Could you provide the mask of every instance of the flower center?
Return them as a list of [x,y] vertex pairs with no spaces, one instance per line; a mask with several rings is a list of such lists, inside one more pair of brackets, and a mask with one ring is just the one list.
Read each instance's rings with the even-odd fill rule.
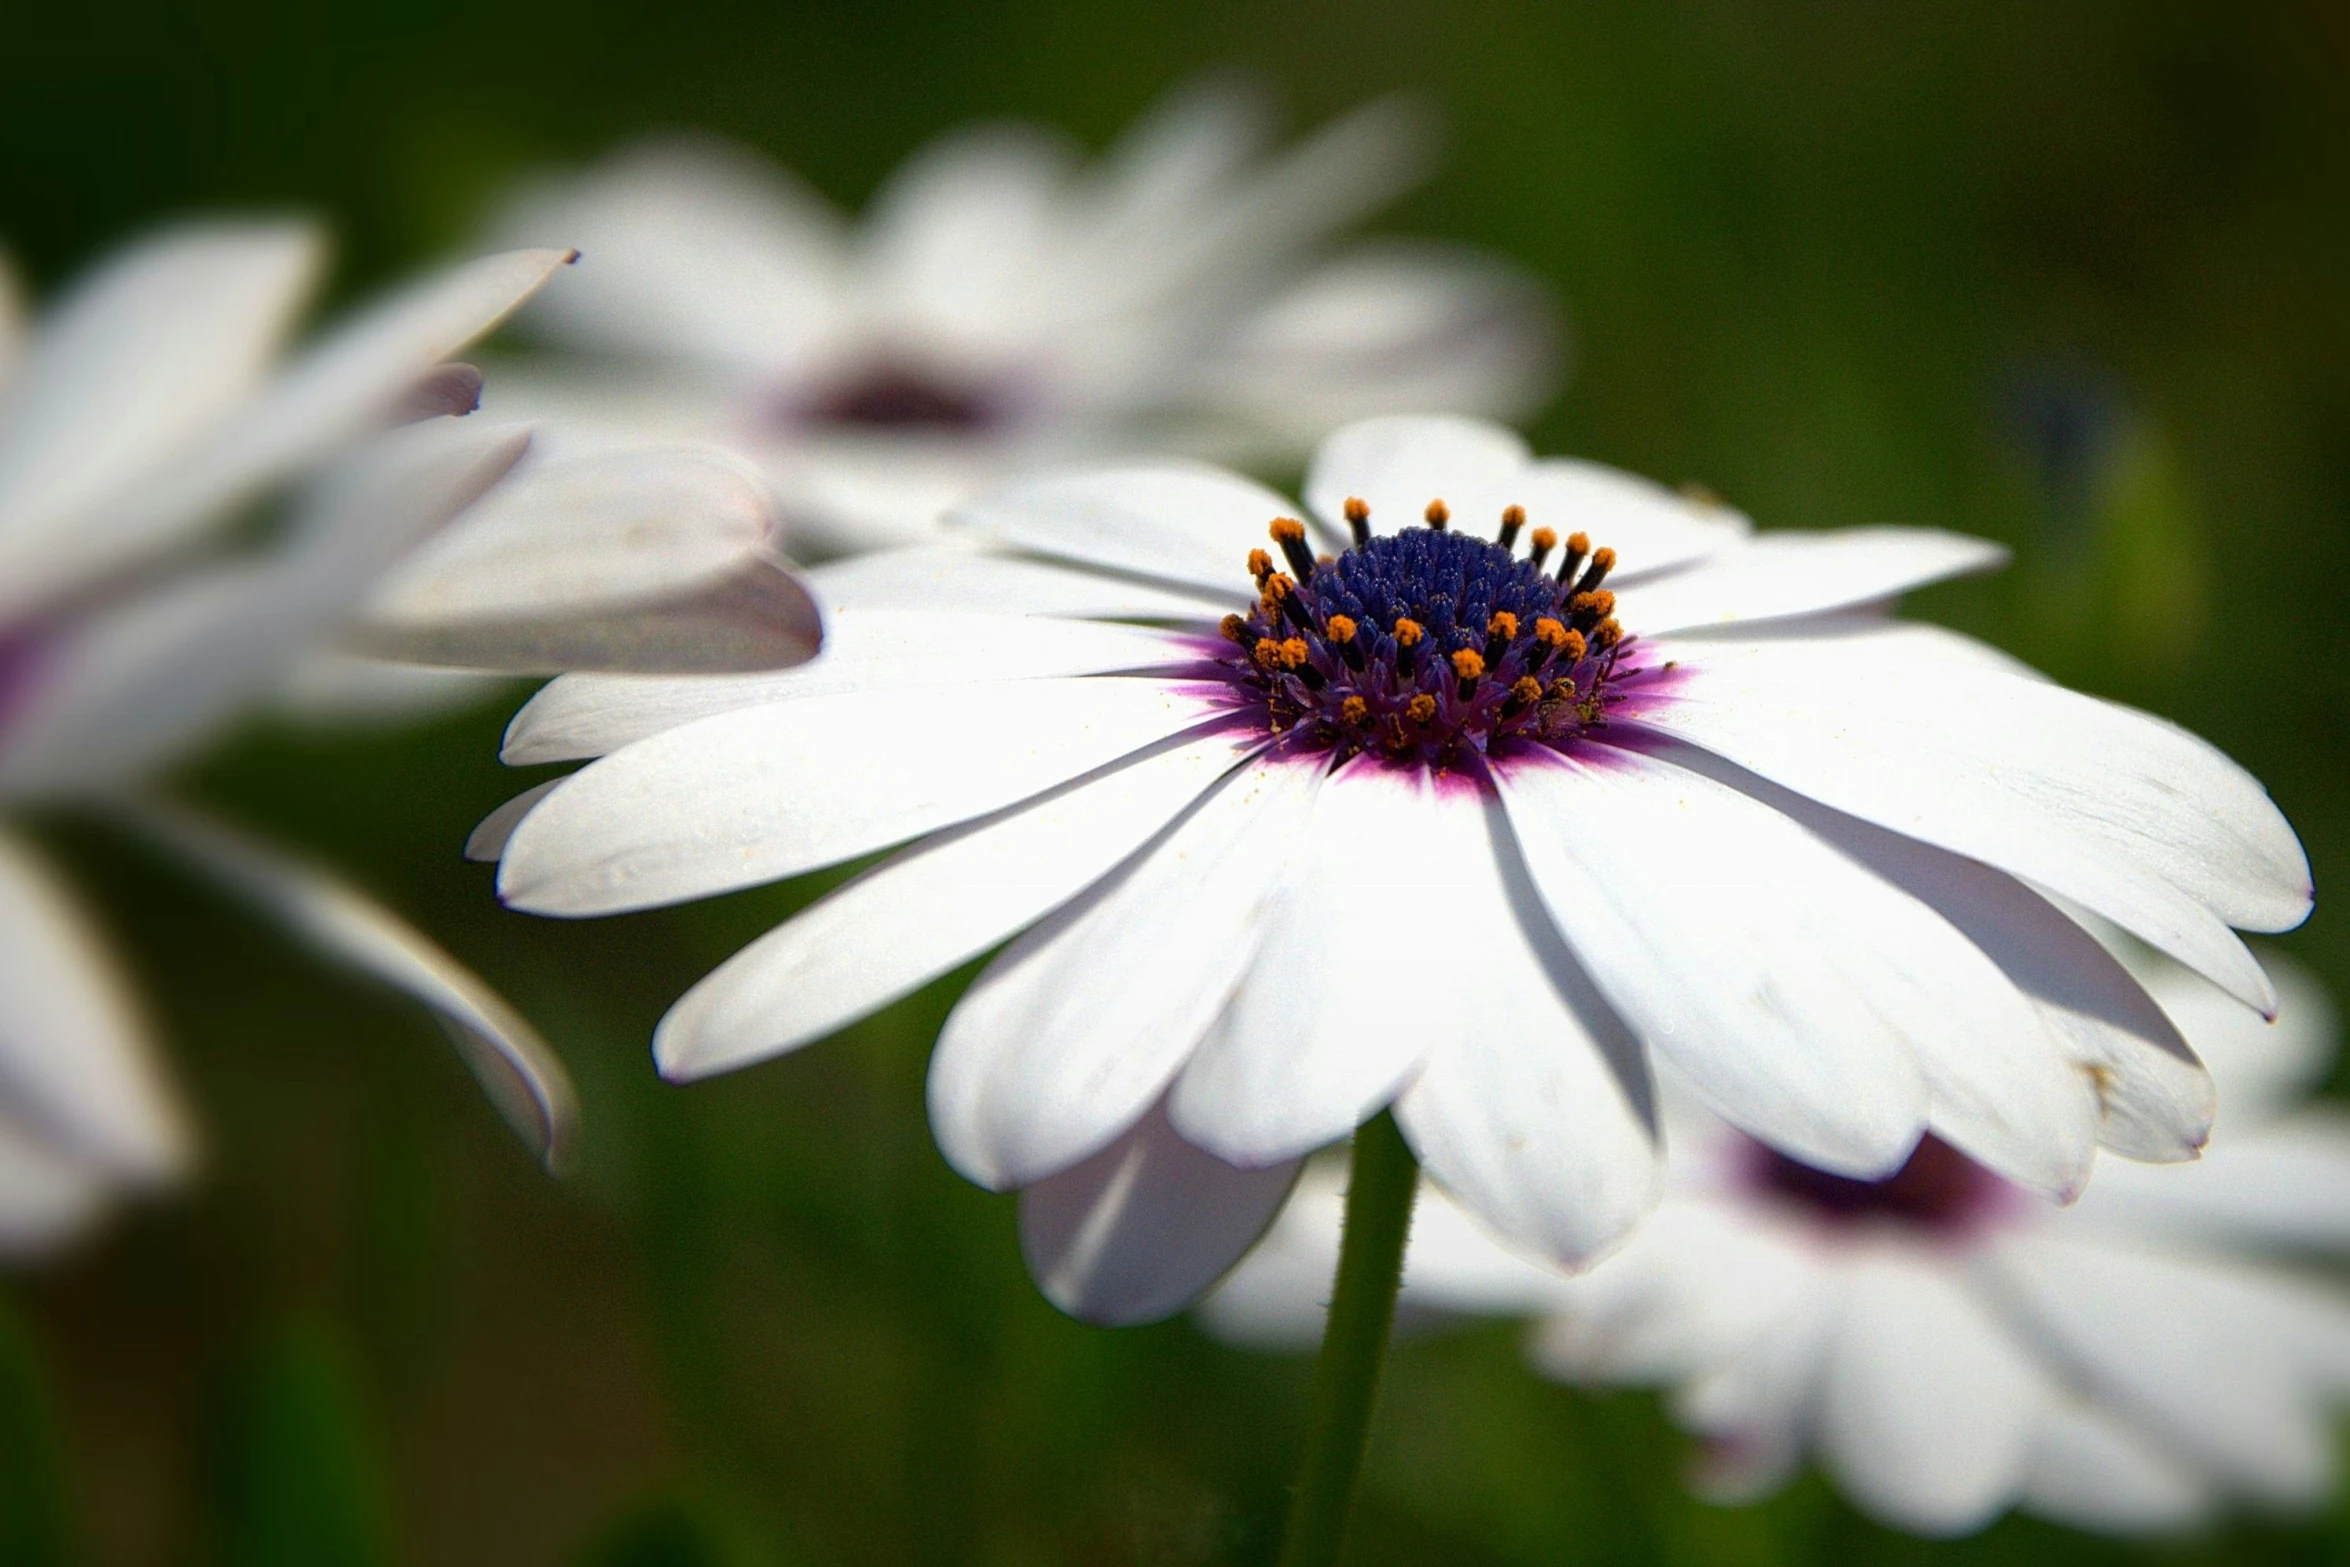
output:
[[1526,557],[1515,553],[1526,520],[1522,507],[1506,507],[1494,541],[1454,532],[1442,500],[1428,504],[1424,526],[1373,537],[1363,501],[1345,504],[1354,546],[1337,557],[1311,555],[1301,521],[1276,518],[1270,533],[1289,569],[1261,548],[1248,557],[1260,598],[1251,614],[1227,616],[1222,632],[1241,652],[1225,660],[1232,682],[1263,704],[1270,728],[1346,757],[1368,750],[1433,767],[1461,766],[1502,740],[1559,745],[1604,722],[1619,661],[1631,646],[1613,615],[1614,595],[1602,585],[1617,557],[1576,532],[1553,564],[1558,538],[1549,527],[1531,529]]
[[1750,1145],[1748,1176],[1754,1188],[1787,1202],[1832,1225],[1848,1226],[1876,1219],[1939,1233],[1971,1228],[1997,1215],[2015,1195],[2014,1187],[1930,1133],[1922,1138],[1907,1162],[1896,1173],[1875,1182],[1839,1176],[1802,1163],[1757,1143]]
[[874,361],[822,386],[792,410],[798,421],[812,424],[892,431],[978,432],[999,423],[1001,411],[981,389],[887,359]]

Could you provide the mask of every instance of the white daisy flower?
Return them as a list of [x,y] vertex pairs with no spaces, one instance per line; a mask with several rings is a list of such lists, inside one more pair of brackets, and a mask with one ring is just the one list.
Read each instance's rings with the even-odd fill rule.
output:
[[[1890,1178],[1862,1182],[1789,1159],[1686,1102],[1671,1102],[1669,1189],[1658,1211],[1618,1253],[1571,1279],[1499,1244],[1436,1192],[1422,1194],[1400,1305],[1423,1312],[1534,1314],[1533,1358],[1561,1380],[1672,1384],[1678,1416],[1709,1443],[1700,1485],[1726,1501],[1754,1497],[1779,1485],[1808,1451],[1861,1507],[1894,1526],[1936,1536],[1974,1531],[2013,1506],[2080,1527],[2129,1533],[2189,1526],[2232,1497],[2285,1506],[2322,1498],[2336,1475],[2332,1419],[2350,1393],[2350,1295],[2290,1267],[2288,1254],[2350,1252],[2350,1116],[2300,1100],[2334,1055],[2335,1019],[2325,992],[2294,967],[2276,964],[2284,1000],[2274,1027],[2165,960],[2141,960],[2145,981],[2218,1080],[2223,1110],[2210,1152],[2192,1164],[2106,1164],[2079,1203],[2065,1208],[2003,1180],[1944,1141],[1929,1137]],[[1211,1327],[1242,1342],[1311,1346],[1338,1246],[1344,1170],[1317,1167],[1263,1245],[1202,1309]]]
[[[759,484],[704,457],[640,457],[584,494],[585,475],[557,467],[475,505],[521,456],[528,436],[431,417],[471,409],[480,377],[448,357],[491,328],[570,258],[558,250],[500,254],[442,273],[379,304],[279,366],[280,343],[320,268],[320,240],[302,224],[216,222],[176,228],[135,243],[97,267],[36,323],[0,288],[0,665],[0,821],[56,807],[95,807],[182,854],[316,944],[420,999],[441,1017],[502,1109],[547,1158],[561,1156],[571,1090],[544,1043],[486,985],[396,918],[329,876],[151,791],[148,782],[265,700],[287,669],[378,592],[359,629],[370,651],[498,669],[565,667],[636,652],[690,618],[694,658],[637,660],[630,667],[698,667],[750,640],[733,625],[758,606],[768,663],[813,650],[814,605],[744,539],[766,520]],[[116,1187],[170,1180],[189,1165],[192,1136],[155,1060],[137,1004],[89,920],[28,844],[0,826],[0,1247],[27,1246],[73,1229]],[[737,541],[723,568],[688,548],[643,559],[661,525]],[[255,533],[251,506],[302,475],[307,483],[275,530]],[[466,526],[419,556],[417,545],[470,506]]]
[[1269,152],[1267,117],[1251,95],[1222,87],[1176,96],[1090,166],[1062,139],[1033,127],[991,125],[954,133],[908,161],[853,228],[815,192],[750,153],[704,138],[655,140],[525,193],[492,231],[501,243],[577,242],[590,260],[573,286],[536,304],[523,323],[574,357],[501,367],[492,380],[492,410],[543,419],[556,440],[710,439],[761,462],[778,488],[794,552],[819,557],[935,537],[946,509],[1018,467],[1105,453],[1178,451],[1230,461],[1295,458],[1337,425],[1378,413],[1447,410],[1515,417],[1548,391],[1556,337],[1541,290],[1516,270],[1464,248],[1386,241],[1328,254],[1331,239],[1417,182],[1425,166],[1422,125],[1398,102],[1375,103],[1282,152]]
[[2203,1142],[2211,1101],[2205,1072],[2133,978],[2038,889],[2073,898],[2202,967],[2254,1008],[2273,1005],[2271,986],[2229,925],[2281,929],[2305,917],[2311,886],[2300,844],[2255,779],[2176,726],[2054,686],[1965,638],[1874,613],[1904,589],[1999,561],[1984,542],[1918,529],[1750,535],[1743,519],[1585,462],[1532,459],[1515,435],[1478,421],[1410,417],[1342,429],[1314,459],[1304,512],[1241,477],[1172,463],[1029,478],[962,511],[963,543],[863,557],[812,574],[831,611],[828,650],[800,672],[700,679],[563,676],[510,726],[511,760],[602,759],[505,810],[477,836],[513,907],[571,917],[651,907],[797,875],[910,843],[731,959],[671,1009],[654,1042],[664,1072],[690,1079],[796,1049],[1010,940],[952,1012],[931,1067],[931,1116],[949,1161],[987,1187],[1021,1188],[1028,1255],[1049,1296],[1081,1317],[1122,1322],[1171,1313],[1225,1271],[1276,1209],[1301,1158],[1390,1106],[1431,1176],[1492,1228],[1549,1257],[1580,1261],[1613,1243],[1657,1196],[1652,1055],[1676,1065],[1715,1112],[1793,1158],[1863,1180],[1898,1170],[1928,1131],[2030,1190],[2072,1195],[2100,1143],[2141,1158],[2185,1159]]

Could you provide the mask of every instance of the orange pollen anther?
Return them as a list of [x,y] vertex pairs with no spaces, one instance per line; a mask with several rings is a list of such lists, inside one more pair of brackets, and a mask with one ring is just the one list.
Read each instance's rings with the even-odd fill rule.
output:
[[1405,714],[1414,723],[1425,725],[1433,721],[1437,713],[1438,705],[1434,697],[1425,693],[1414,695],[1406,705]]
[[1449,508],[1440,497],[1430,501],[1424,511],[1424,519],[1430,528],[1441,530],[1448,525],[1450,518]]
[[1530,705],[1540,699],[1542,688],[1540,681],[1531,676],[1522,676],[1511,686],[1511,701],[1516,705],[1522,707]]
[[1276,605],[1290,597],[1295,588],[1295,583],[1287,574],[1275,572],[1268,575],[1262,583],[1262,590],[1266,599]]
[[1615,606],[1615,596],[1612,591],[1603,588],[1575,595],[1569,602],[1569,609],[1578,615],[1589,614],[1604,617],[1612,613]]
[[1529,536],[1531,545],[1537,552],[1546,552],[1555,547],[1557,543],[1557,536],[1555,530],[1538,525]]
[[1423,639],[1424,631],[1419,623],[1407,617],[1396,620],[1393,629],[1393,634],[1398,644],[1403,647],[1414,647]]
[[1228,639],[1237,643],[1242,641],[1245,635],[1246,623],[1243,617],[1237,614],[1229,614],[1222,618],[1220,625],[1221,632]]
[[1472,681],[1484,674],[1485,663],[1481,654],[1473,649],[1460,649],[1450,654],[1450,661],[1456,675],[1464,681]]
[[1580,557],[1588,553],[1590,548],[1590,542],[1587,534],[1579,531],[1570,535],[1567,541],[1567,548],[1570,553]]
[[1564,645],[1570,633],[1564,623],[1554,618],[1545,616],[1536,620],[1533,633],[1537,642],[1555,651]]
[[1490,635],[1513,640],[1518,635],[1518,622],[1515,615],[1507,611],[1495,611],[1489,619],[1487,630]]
[[1560,645],[1562,654],[1570,663],[1580,661],[1588,651],[1586,639],[1578,632],[1569,629]]
[[1292,670],[1302,667],[1309,661],[1310,649],[1304,638],[1292,637],[1279,644],[1279,655],[1284,666]]
[[1247,560],[1248,569],[1253,578],[1262,583],[1264,579],[1273,573],[1274,564],[1269,553],[1261,548],[1250,550]]
[[1350,617],[1343,614],[1332,614],[1326,623],[1325,632],[1330,641],[1342,644],[1352,642],[1357,634],[1357,623]]
[[1343,505],[1344,518],[1351,524],[1368,522],[1370,512],[1367,502],[1359,497],[1347,497]]
[[1367,720],[1369,710],[1366,700],[1358,695],[1350,695],[1340,703],[1340,716],[1343,723],[1360,726]]
[[1603,572],[1610,570],[1616,565],[1617,553],[1610,547],[1602,546],[1591,554],[1591,565]]
[[1505,507],[1501,515],[1502,524],[1515,528],[1523,526],[1525,519],[1525,513],[1522,506],[1513,504]]
[[1291,518],[1276,518],[1271,522],[1269,530],[1271,537],[1277,542],[1285,545],[1292,542],[1303,542],[1306,530],[1301,520]]

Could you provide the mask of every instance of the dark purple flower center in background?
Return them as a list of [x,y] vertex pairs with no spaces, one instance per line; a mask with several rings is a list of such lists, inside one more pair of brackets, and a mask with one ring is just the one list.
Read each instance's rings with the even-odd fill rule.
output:
[[1573,534],[1552,569],[1557,537],[1549,528],[1533,528],[1526,558],[1514,553],[1525,513],[1509,506],[1493,541],[1457,533],[1441,500],[1428,504],[1425,526],[1373,537],[1363,502],[1346,503],[1355,546],[1338,556],[1312,556],[1301,521],[1275,519],[1270,533],[1290,569],[1282,571],[1270,551],[1253,551],[1248,562],[1260,596],[1251,614],[1227,616],[1222,630],[1240,653],[1223,661],[1232,682],[1263,708],[1269,728],[1345,758],[1368,750],[1433,767],[1461,766],[1506,740],[1560,745],[1602,722],[1628,641],[1613,616],[1614,595],[1601,585],[1615,563],[1614,552]]
[[817,388],[813,395],[796,403],[790,411],[797,422],[878,430],[926,430],[942,432],[978,432],[998,424],[1003,410],[982,389],[890,360],[877,360]]
[[1749,1177],[1756,1188],[1833,1225],[1854,1225],[1870,1221],[1890,1222],[1939,1233],[1972,1228],[2002,1212],[2015,1195],[2013,1186],[1930,1133],[1923,1137],[1905,1164],[1891,1176],[1871,1181],[1836,1175],[1805,1164],[1758,1143],[1750,1145]]

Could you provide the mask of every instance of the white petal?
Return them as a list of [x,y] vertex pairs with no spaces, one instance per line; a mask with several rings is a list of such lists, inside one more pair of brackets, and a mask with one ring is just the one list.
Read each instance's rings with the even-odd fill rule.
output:
[[[1642,636],[1817,614],[1888,599],[1930,582],[1998,568],[2008,559],[2005,549],[1986,541],[1931,528],[1851,528],[1835,532],[1764,534],[1675,574],[1620,588],[1617,613],[1627,629]],[[1625,565],[1639,562],[1596,526],[1590,528],[1594,543],[1615,544]]]
[[226,566],[188,574],[78,625],[55,651],[56,665],[0,750],[0,790],[46,792],[115,784],[159,767],[201,743],[267,693],[296,655],[340,619],[390,561],[474,500],[521,456],[528,436],[514,432],[434,429],[381,443],[326,485],[305,509],[293,540],[259,564]]
[[2205,1062],[2219,1093],[2221,1123],[2233,1131],[2249,1130],[2290,1111],[2323,1080],[2335,1060],[2339,1036],[2339,1010],[2324,983],[2285,954],[2265,949],[2259,956],[2278,997],[2273,1021],[2252,1013],[2188,969],[2161,957],[2125,947],[2122,957]]
[[1248,1171],[1220,1162],[1180,1139],[1156,1108],[1125,1136],[1082,1163],[1025,1190],[1021,1202],[1021,1243],[1031,1274],[1046,1297],[1071,1316],[1104,1326],[1133,1325],[1172,1316],[1205,1294],[1265,1231],[1292,1186],[1298,1167],[1294,1161]]
[[844,694],[733,711],[665,731],[612,754],[576,773],[525,819],[510,841],[500,872],[500,893],[510,904],[536,913],[590,915],[670,903],[805,873],[982,815],[1053,787],[1212,716],[1211,698],[1188,688],[1141,679],[1089,678]]
[[[1509,486],[1512,503],[1525,506],[1529,526],[1549,526],[1563,539],[1578,531],[1588,533],[1594,546],[1615,548],[1619,559],[1610,580],[1620,585],[1731,550],[1752,531],[1747,517],[1718,502],[1684,496],[1640,476],[1582,459],[1539,459]],[[1650,630],[1644,621],[1634,630]]]
[[1456,1036],[1472,1035],[1479,1021],[1446,979],[1399,966],[1404,929],[1492,875],[1483,814],[1473,794],[1434,782],[1423,768],[1394,769],[1368,753],[1338,769],[1316,798],[1294,877],[1268,916],[1259,950],[1223,1024],[1195,1053],[1171,1092],[1170,1113],[1182,1135],[1231,1162],[1255,1166],[1283,1161],[1342,1138],[1381,1107],[1430,1053]]
[[323,246],[308,225],[203,223],[163,231],[119,251],[88,275],[51,311],[0,403],[0,619],[124,563],[143,547],[170,541],[168,535],[126,536],[91,515],[136,485],[155,483],[160,466],[179,458],[237,409],[263,373],[316,275]]
[[[1200,1307],[1200,1321],[1216,1336],[1258,1348],[1311,1349],[1321,1337],[1342,1241],[1347,1170],[1343,1159],[1311,1162],[1272,1229]],[[1529,1315],[1554,1303],[1564,1280],[1553,1268],[1505,1247],[1438,1188],[1422,1181],[1415,1198],[1396,1321],[1399,1335],[1420,1324],[1468,1315]]]
[[566,674],[543,688],[514,716],[501,755],[512,766],[601,756],[656,733],[715,714],[776,702],[847,693],[930,689],[1033,678],[1129,672],[1195,663],[1201,649],[1199,639],[1120,625],[961,612],[841,611],[830,615],[823,650],[814,661],[791,670],[756,674],[663,676],[620,674]]
[[1693,1488],[1709,1500],[1730,1505],[1754,1500],[1785,1484],[1800,1463],[1816,1422],[1816,1409],[1838,1318],[1838,1293],[1833,1279],[1822,1278],[1799,1292],[1770,1331],[1755,1336],[1737,1355],[1677,1386],[1672,1399],[1676,1420],[1705,1437],[1706,1447],[1691,1477]]
[[45,867],[14,839],[0,834],[0,1097],[8,1118],[37,1132],[48,1147],[119,1176],[151,1183],[183,1175],[191,1158],[190,1131],[162,1078],[146,1028],[121,973],[87,919]]
[[973,612],[1144,620],[1215,620],[1233,606],[1227,581],[1210,593],[1178,590],[1084,569],[975,547],[956,535],[952,542],[872,552],[813,568],[806,578],[829,608],[836,611]]
[[496,863],[503,855],[506,845],[524,817],[565,780],[560,776],[527,789],[499,806],[480,822],[469,835],[463,849],[464,857],[477,863]]
[[1052,794],[926,840],[836,890],[748,946],[695,986],[664,1017],[654,1039],[655,1060],[666,1077],[686,1081],[749,1064],[825,1036],[979,955],[1079,893],[1160,830],[1262,741],[1257,736],[1226,734],[1168,744]]
[[1829,1352],[1819,1414],[1822,1455],[1859,1507],[1899,1527],[1932,1537],[1965,1534],[1984,1526],[2016,1500],[2024,1483],[2032,1433],[2054,1392],[2023,1348],[1950,1271],[1922,1259],[1888,1256],[1857,1259],[1845,1272],[1838,1330]]
[[1496,769],[1511,821],[1542,899],[1578,956],[1650,1047],[1679,1066],[1706,1102],[1726,1118],[1808,1162],[1858,1176],[1881,1175],[1902,1163],[1927,1119],[1930,1087],[1918,1060],[1919,1041],[1944,1031],[1961,1040],[1990,1028],[2037,1029],[2027,1009],[1984,958],[1923,907],[1845,859],[1793,821],[1718,783],[1637,753],[1587,749],[1572,760],[1535,752]]
[[2326,1107],[2313,1106],[2292,1117],[2222,1133],[2192,1166],[2169,1167],[2114,1164],[2101,1168],[2079,1207],[2066,1218],[2119,1233],[2235,1248],[2280,1247],[2350,1251],[2350,1119]]
[[768,544],[772,503],[757,476],[721,454],[684,448],[589,456],[538,466],[511,477],[405,562],[372,595],[350,637],[354,647],[381,658],[517,672],[614,669],[650,672],[764,670],[804,663],[816,653],[823,632],[817,605]]
[[1258,759],[1224,780],[1161,839],[1023,936],[982,973],[950,1014],[932,1058],[928,1092],[933,1130],[948,1162],[978,1184],[999,1188],[1024,1185],[1087,1157],[1136,1121],[1214,1024],[1255,952],[1266,909],[1281,886],[1326,771],[1317,761]]
[[1263,432],[1279,455],[1306,449],[1323,434],[1356,420],[1394,413],[1456,411],[1507,419],[1530,411],[1555,383],[1559,351],[1555,312],[1541,285],[1517,268],[1463,247],[1421,242],[1382,241],[1356,247],[1283,290],[1244,323],[1191,376],[1199,399]]
[[2225,1266],[2214,1260],[2089,1244],[2077,1235],[2009,1241],[1999,1252],[2000,1275],[2018,1308],[2101,1401],[2137,1412],[2168,1446],[2228,1476],[2234,1484],[2277,1502],[2305,1502],[2321,1495],[2333,1478],[2330,1420],[2323,1406],[2326,1392],[2296,1355],[2290,1327],[2292,1301],[2255,1270]]
[[1585,1383],[1673,1382],[1699,1376],[1748,1354],[1759,1340],[1788,1331],[1788,1322],[1817,1286],[1820,1272],[1812,1237],[1746,1205],[1668,1197],[1623,1246],[1586,1272],[1562,1281],[1549,1314],[1528,1346],[1536,1366],[1557,1379]]
[[2256,781],[2206,743],[2161,720],[2040,681],[2006,678],[1990,668],[1915,653],[1903,638],[1846,635],[1818,641],[1790,638],[1734,643],[1682,638],[1651,645],[1681,667],[1653,693],[1626,704],[1623,716],[1694,741],[1753,771],[1846,812],[1984,861],[2054,890],[2114,920],[2265,1009],[2271,1004],[2265,981],[2223,924],[2282,929],[2305,916],[2311,895],[2306,858],[2288,825]]
[[429,373],[496,326],[570,259],[570,252],[548,250],[487,256],[427,277],[356,315],[293,360],[213,439],[156,485],[143,487],[101,519],[101,530],[124,549],[164,540],[239,505],[282,477],[312,464],[396,418],[402,401]]
[[2033,1435],[2021,1505],[2031,1512],[2078,1529],[2127,1534],[2180,1531],[2209,1515],[2216,1501],[2211,1485],[2177,1458],[2149,1441],[2113,1413],[2092,1404],[2059,1398],[2050,1402]]
[[1070,147],[1056,138],[1023,126],[985,125],[952,132],[924,148],[900,166],[868,207],[859,241],[859,271],[870,316],[953,361],[965,363],[1024,347],[1039,317],[1055,303],[1037,283],[1053,280],[1054,204],[1075,162]]
[[1683,747],[1672,747],[1673,759],[1749,792],[1800,822],[1864,866],[1936,911],[1988,957],[2028,1001],[2043,1028],[2032,1033],[1955,1038],[1941,1033],[1919,1040],[1934,1095],[1932,1122],[1938,1133],[2001,1173],[2065,1199],[2079,1191],[2093,1141],[2139,1159],[2192,1160],[2211,1127],[2212,1083],[2178,1031],[2128,970],[2069,916],[2017,880],[1978,862],[1838,813]]
[[1653,1206],[1661,1185],[1661,1152],[1652,1129],[1653,1090],[1639,1044],[1561,942],[1529,880],[1499,800],[1481,796],[1488,850],[1472,859],[1438,910],[1446,936],[1445,987],[1467,1025],[1436,1043],[1420,1073],[1397,1101],[1396,1116],[1430,1176],[1496,1233],[1519,1247],[1572,1267],[1614,1243]]
[[20,1125],[0,1119],[0,1256],[22,1258],[51,1252],[91,1226],[104,1210],[111,1194],[105,1172],[89,1162],[64,1155]]
[[1343,505],[1351,497],[1367,502],[1374,531],[1385,533],[1420,524],[1431,500],[1445,499],[1466,530],[1479,532],[1492,524],[1483,514],[1512,502],[1505,494],[1526,473],[1531,453],[1522,439],[1499,424],[1452,416],[1404,415],[1364,420],[1337,431],[1324,440],[1314,457],[1305,486],[1305,501],[1335,538],[1344,538]]
[[1294,515],[1296,508],[1280,495],[1253,482],[1202,464],[1165,461],[1059,472],[1014,481],[962,505],[951,519],[1005,545],[1113,571],[1132,573],[1223,596],[1236,606],[1254,597],[1245,561],[1252,548],[1272,548],[1267,530],[1273,519]]
[[300,861],[177,804],[151,797],[120,805],[124,818],[244,898],[315,949],[397,989],[431,1010],[500,1114],[550,1170],[568,1165],[577,1116],[576,1097],[562,1063],[530,1024],[485,982],[390,911],[316,865]]
[[577,177],[549,179],[524,190],[496,222],[494,244],[562,244],[579,248],[583,264],[565,287],[534,303],[524,322],[538,333],[576,345],[648,356],[684,356],[776,374],[802,367],[821,349],[838,315],[845,242],[839,217],[812,190],[757,155],[712,137],[668,136],[636,144]]

